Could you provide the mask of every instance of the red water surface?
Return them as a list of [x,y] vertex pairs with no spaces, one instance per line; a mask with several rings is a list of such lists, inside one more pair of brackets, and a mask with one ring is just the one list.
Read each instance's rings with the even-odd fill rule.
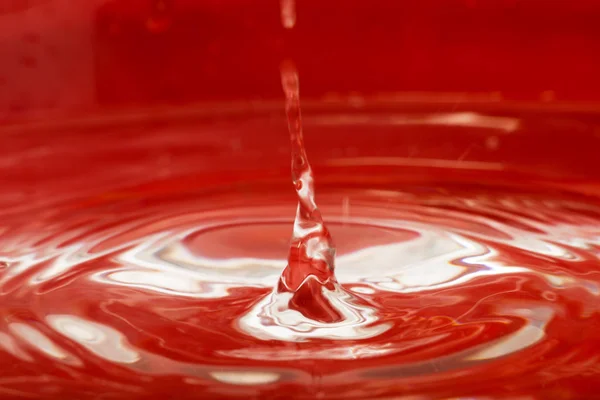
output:
[[[267,323],[253,332],[243,317],[259,315],[256,307],[272,292],[287,257],[296,200],[290,183],[288,134],[282,111],[235,113],[224,106],[206,117],[196,111],[184,116],[158,115],[141,123],[136,115],[48,124],[13,125],[5,135],[2,162],[2,233],[0,237],[2,320],[0,343],[2,353],[0,393],[6,398],[85,399],[240,398],[448,398],[452,397],[574,399],[593,399],[598,390],[598,280],[597,231],[600,221],[595,158],[589,156],[599,139],[583,132],[574,143],[572,125],[593,130],[594,116],[553,116],[374,112],[306,110],[305,121],[306,138],[317,180],[317,199],[338,248],[336,278],[360,305],[374,309],[375,319],[363,329],[382,329],[372,336],[341,340],[328,331],[308,339],[293,330],[278,340]],[[347,258],[356,250],[415,242],[413,249],[378,258],[376,252],[351,267]],[[432,268],[418,286],[402,267]],[[280,267],[246,262],[244,257],[281,261]],[[295,297],[300,309],[307,307],[309,290]],[[415,265],[432,251],[443,255],[435,261]],[[385,277],[397,268],[401,277],[396,285]],[[515,131],[503,134],[506,122],[519,122]],[[449,253],[443,245],[455,245],[461,243],[459,253]]]
[[[0,196],[0,395],[4,398],[76,399],[287,398],[313,399],[420,398],[594,399],[600,391],[598,338],[598,178],[600,62],[600,3],[593,1],[298,1],[294,30],[282,28],[279,1],[132,1],[96,2],[85,13],[58,7],[58,1],[17,2],[0,9],[2,19],[47,7],[40,18],[0,26],[0,47],[15,66],[0,74],[1,106]],[[293,57],[301,73],[309,151],[323,199],[322,207],[342,257],[359,249],[391,243],[407,243],[437,231],[434,242],[445,242],[446,234],[458,235],[477,250],[433,262],[439,272],[463,267],[462,275],[412,286],[409,278],[398,278],[403,287],[365,280],[362,274],[390,278],[367,259],[355,276],[339,268],[338,277],[345,290],[376,311],[375,325],[388,329],[368,339],[338,340],[325,335],[309,340],[263,340],[241,323],[272,290],[271,278],[284,269],[260,266],[231,272],[201,265],[201,256],[236,262],[245,256],[285,261],[296,200],[289,182],[289,149],[278,70],[282,59]],[[58,88],[40,102],[43,85],[22,86],[23,76],[33,76]],[[426,245],[394,258],[394,268],[430,251]],[[74,32],[87,38],[86,46],[60,46]],[[403,228],[382,226],[382,220],[407,224]],[[503,351],[483,352],[499,342]],[[192,255],[182,260],[179,244]],[[304,291],[296,300],[307,305]],[[519,342],[500,342],[517,335]]]

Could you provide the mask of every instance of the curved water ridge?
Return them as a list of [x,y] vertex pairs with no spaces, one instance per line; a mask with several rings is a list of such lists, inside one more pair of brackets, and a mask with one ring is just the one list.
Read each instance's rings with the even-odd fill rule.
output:
[[[587,267],[599,258],[600,232],[598,226],[599,210],[590,204],[555,200],[536,201],[532,198],[464,199],[448,197],[443,200],[414,198],[415,202],[390,203],[385,193],[378,193],[376,198],[356,199],[356,204],[347,205],[347,196],[340,206],[325,202],[324,208],[330,216],[331,231],[341,239],[336,263],[339,267],[338,280],[358,293],[369,294],[376,290],[409,293],[428,291],[464,284],[477,278],[507,274],[531,274],[542,278],[555,287],[579,285],[592,294],[600,293],[597,269]],[[241,287],[274,287],[286,263],[286,234],[289,230],[289,207],[272,205],[268,207],[240,207],[214,212],[178,216],[169,228],[169,217],[160,222],[170,230],[133,240],[127,245],[98,253],[96,257],[121,249],[115,256],[118,265],[93,277],[100,282],[109,284],[138,285],[149,290],[161,290],[175,295],[214,298],[227,296],[230,289]],[[56,251],[59,257],[35,279],[43,280],[85,260],[78,246]],[[20,269],[41,260],[24,260]]]

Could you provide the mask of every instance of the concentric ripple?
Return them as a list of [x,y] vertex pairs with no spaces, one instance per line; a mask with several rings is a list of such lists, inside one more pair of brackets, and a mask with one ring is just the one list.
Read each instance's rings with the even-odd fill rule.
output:
[[599,374],[600,342],[593,328],[600,325],[600,208],[585,196],[459,187],[427,188],[406,186],[401,190],[350,187],[324,188],[318,201],[338,246],[336,275],[344,290],[322,288],[323,294],[343,317],[342,322],[320,323],[285,307],[285,294],[272,291],[286,263],[294,204],[267,185],[257,184],[241,198],[226,191],[164,198],[145,197],[143,209],[132,205],[128,197],[80,206],[64,202],[41,220],[4,225],[0,243],[2,311],[0,350],[12,369],[3,368],[2,394],[32,395],[31,381],[48,390],[46,397],[75,394],[82,398],[101,389],[116,399],[180,393],[185,397],[201,393],[215,397],[268,396],[282,386],[296,388],[300,397],[321,396],[359,398],[394,395],[398,393],[432,393],[441,396],[468,382],[478,382],[471,390],[502,391],[508,379],[525,374],[537,377],[510,389],[528,394],[542,382]]

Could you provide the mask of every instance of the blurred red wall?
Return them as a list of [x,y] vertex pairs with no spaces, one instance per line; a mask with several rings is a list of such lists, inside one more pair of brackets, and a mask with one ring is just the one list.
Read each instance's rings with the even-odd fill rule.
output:
[[317,98],[349,95],[367,97],[384,93],[424,92],[433,97],[447,93],[489,93],[496,99],[550,102],[600,102],[600,1],[582,0],[368,0],[295,0],[296,24],[292,30],[282,27],[280,0],[120,0],[76,2],[64,0],[12,1],[13,7],[0,6],[0,118],[31,112],[78,110],[159,104],[176,104],[216,100],[281,98],[278,68],[282,58],[293,58],[300,72],[303,96]]

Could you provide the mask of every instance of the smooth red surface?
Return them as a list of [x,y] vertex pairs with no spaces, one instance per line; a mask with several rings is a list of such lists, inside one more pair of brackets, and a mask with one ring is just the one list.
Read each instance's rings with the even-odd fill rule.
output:
[[[600,85],[597,72],[600,67],[600,30],[596,22],[600,14],[600,3],[593,1],[444,0],[404,1],[377,0],[373,1],[297,1],[297,25],[287,32],[282,26],[278,1],[238,1],[228,2],[168,1],[169,6],[164,17],[147,6],[152,2],[138,0],[130,2],[112,1],[98,10],[96,24],[99,99],[103,102],[198,100],[213,97],[281,97],[276,69],[283,58],[292,57],[303,75],[303,95],[318,97],[331,92],[348,93],[354,91],[364,95],[400,91],[453,92],[499,92],[507,99],[540,100],[541,92],[552,91],[559,100],[598,100]],[[169,24],[156,33],[148,29],[148,19],[168,18]]]
[[[465,102],[477,95],[493,100],[543,102],[599,102],[600,30],[597,21],[600,16],[600,3],[592,0],[519,0],[327,1],[305,0],[296,2],[297,23],[292,30],[283,29],[279,0],[196,1],[192,0],[91,0],[75,4],[48,0],[33,2],[15,2],[14,6],[1,8],[0,56],[4,58],[0,73],[0,117],[12,119],[36,111],[72,112],[144,106],[150,104],[172,104],[237,99],[281,99],[278,66],[284,58],[293,58],[302,74],[304,98],[336,98],[402,95],[421,91],[429,101],[443,99],[446,93],[456,93],[451,102]],[[31,86],[23,85],[24,81],[36,82]],[[47,95],[44,87],[53,87]]]

